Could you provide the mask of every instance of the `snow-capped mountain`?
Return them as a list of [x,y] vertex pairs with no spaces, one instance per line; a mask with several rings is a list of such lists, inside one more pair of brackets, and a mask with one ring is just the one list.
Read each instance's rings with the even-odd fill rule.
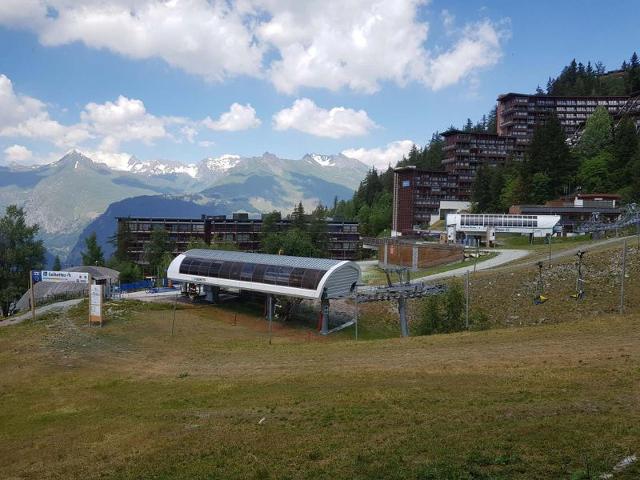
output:
[[197,197],[200,204],[217,209],[217,213],[225,213],[238,208],[254,212],[277,210],[288,212],[301,200],[307,208],[313,208],[319,202],[330,204],[335,197],[349,198],[367,171],[367,166],[357,160],[341,155],[309,154],[298,160],[282,159],[268,152],[256,157],[243,157],[232,155],[205,158],[198,163],[188,164],[167,160],[144,160],[118,155],[88,155],[73,149],[56,162],[31,168],[0,167],[0,211],[13,202],[25,208],[29,222],[40,224],[42,236],[49,251],[64,258],[77,241],[80,232],[104,213],[111,204],[128,198],[146,196]]

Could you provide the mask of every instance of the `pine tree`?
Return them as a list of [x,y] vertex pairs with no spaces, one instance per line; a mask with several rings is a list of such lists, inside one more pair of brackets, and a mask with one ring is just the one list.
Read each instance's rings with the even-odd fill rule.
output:
[[612,137],[612,120],[606,108],[599,106],[587,120],[579,142],[577,146],[577,153],[584,158],[590,158],[597,154],[603,149],[607,148],[611,145]]
[[634,122],[626,116],[618,125],[615,131],[613,143],[613,153],[609,167],[612,177],[614,188],[621,188],[628,184],[630,176],[633,170],[636,154],[640,149],[639,138],[636,132]]
[[[565,142],[565,136],[558,118],[554,115],[549,115],[543,124],[538,126],[534,131],[533,137],[527,151],[527,159],[525,163],[525,182],[530,181],[534,174],[539,173],[546,175],[550,182],[549,195],[553,196],[562,193],[570,183],[577,170],[577,164]],[[542,181],[542,176],[537,179]]]
[[130,230],[129,221],[124,221],[118,222],[118,230],[114,235],[110,237],[108,241],[114,248],[113,257],[115,261],[120,262],[129,261],[129,246],[132,240],[132,235]]
[[62,267],[61,268],[61,263],[60,258],[57,254],[54,259],[54,262],[52,268],[53,271],[60,271]]
[[488,212],[491,208],[493,200],[493,193],[491,189],[492,177],[492,173],[491,168],[483,165],[477,171],[472,186],[471,198],[473,205],[473,210],[476,212]]
[[85,248],[86,250],[81,253],[83,265],[88,266],[104,266],[104,256],[102,250],[97,241],[97,236],[95,231],[92,234],[85,238]]
[[42,240],[36,240],[40,227],[36,224],[27,226],[24,210],[12,204],[6,207],[4,216],[0,218],[0,313],[5,316],[9,316],[12,304],[29,288],[29,270],[40,270],[43,266],[45,250]]
[[163,272],[161,268],[166,258],[167,253],[171,254],[173,249],[173,245],[169,237],[169,233],[163,228],[156,228],[151,233],[150,240],[145,247],[144,252],[145,259],[149,266],[149,274],[162,276]]
[[494,106],[490,111],[488,116],[486,129],[487,133],[492,134],[497,134],[497,107]]
[[301,201],[294,209],[291,215],[291,224],[293,228],[302,231],[306,231],[306,220],[304,207]]

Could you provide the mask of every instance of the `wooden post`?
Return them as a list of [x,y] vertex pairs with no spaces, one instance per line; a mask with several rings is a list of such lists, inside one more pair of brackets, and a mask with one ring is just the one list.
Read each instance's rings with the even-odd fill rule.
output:
[[31,307],[32,315],[32,321],[35,322],[36,320],[35,299],[34,287],[33,278],[33,272],[31,269],[29,272],[30,298]]

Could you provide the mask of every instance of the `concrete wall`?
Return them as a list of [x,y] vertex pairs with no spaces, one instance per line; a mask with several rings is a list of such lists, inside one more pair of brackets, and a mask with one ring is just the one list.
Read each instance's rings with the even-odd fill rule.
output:
[[426,268],[457,261],[461,261],[464,257],[464,248],[459,245],[446,245],[431,243],[421,244],[417,244],[394,242],[389,242],[378,247],[378,258],[381,266],[402,266],[410,268],[414,270]]

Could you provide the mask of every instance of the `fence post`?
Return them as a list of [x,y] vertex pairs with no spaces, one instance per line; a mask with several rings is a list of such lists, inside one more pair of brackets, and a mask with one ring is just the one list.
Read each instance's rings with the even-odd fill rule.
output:
[[624,297],[625,293],[624,290],[625,285],[626,263],[627,240],[625,239],[623,243],[622,262],[621,280],[620,299],[620,313],[624,313]]

